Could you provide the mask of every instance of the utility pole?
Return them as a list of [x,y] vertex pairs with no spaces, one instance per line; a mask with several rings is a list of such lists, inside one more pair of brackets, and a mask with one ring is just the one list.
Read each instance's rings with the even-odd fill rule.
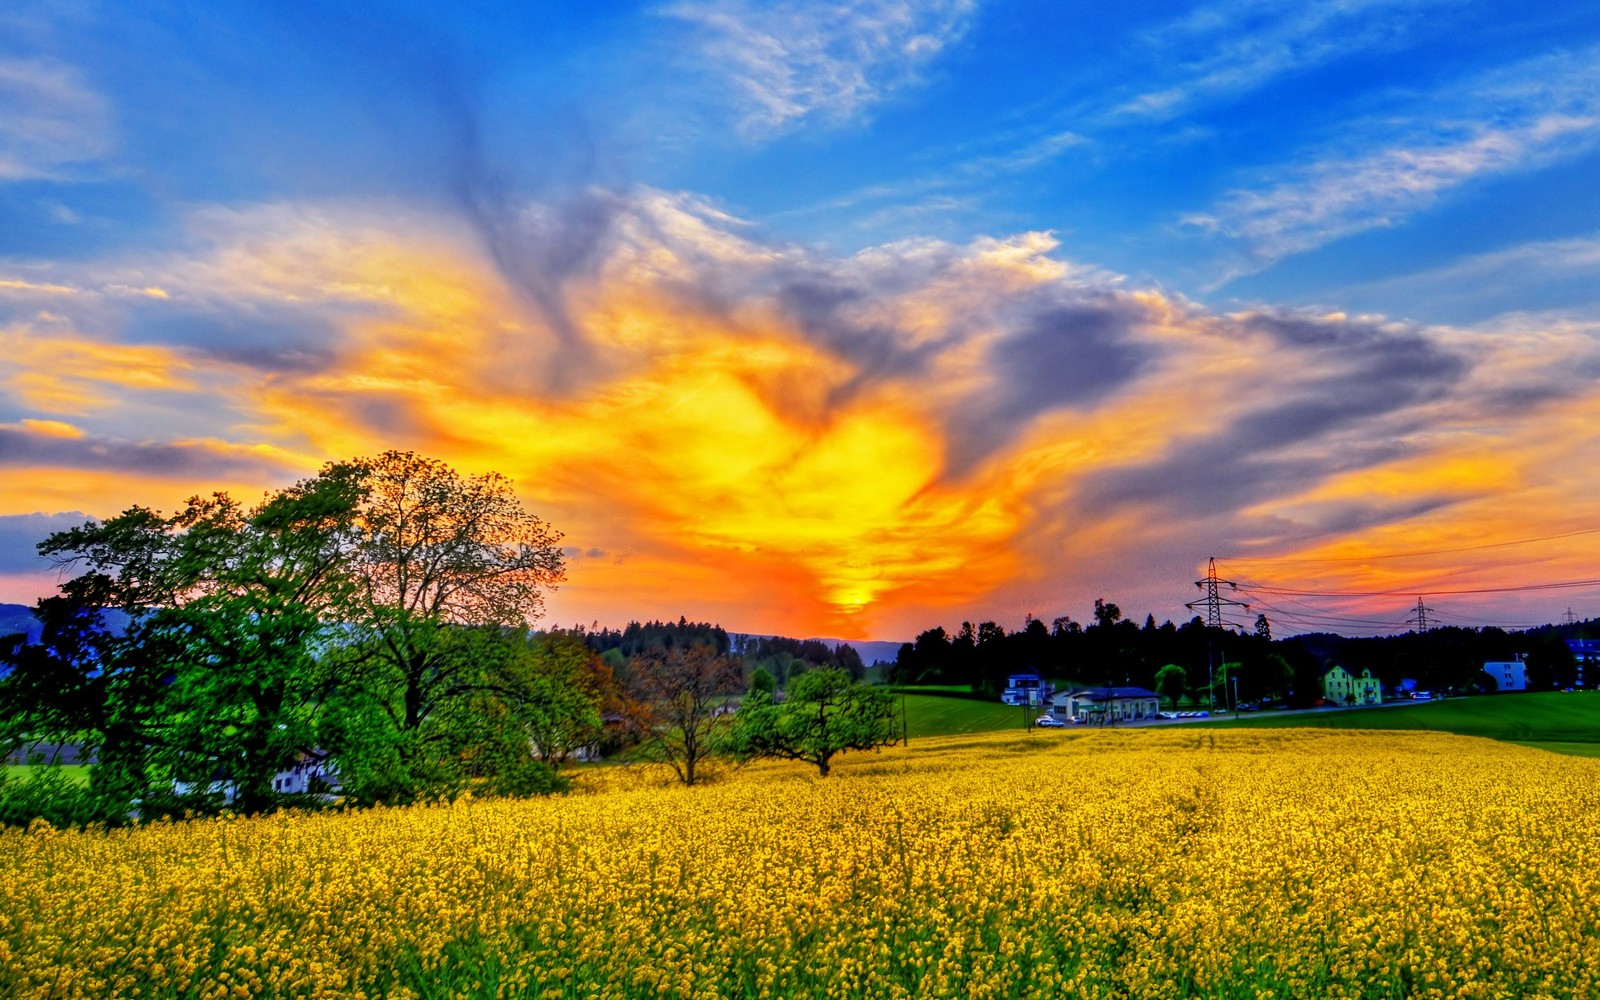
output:
[[1214,662],[1212,642],[1208,638],[1208,711],[1215,711],[1214,690]]
[[1570,626],[1575,624],[1576,621],[1576,617],[1571,607],[1569,606],[1565,613],[1564,618],[1566,624]]
[[1428,615],[1435,610],[1425,606],[1422,598],[1420,595],[1411,615],[1406,619],[1407,623],[1415,625],[1418,632],[1424,632],[1430,629],[1430,624]]
[[[1209,629],[1219,629],[1232,622],[1225,622],[1222,617],[1222,607],[1234,606],[1249,610],[1248,604],[1222,596],[1220,588],[1225,583],[1231,590],[1237,590],[1237,584],[1232,581],[1218,579],[1215,558],[1210,557],[1205,579],[1195,581],[1195,586],[1202,590],[1205,596],[1198,600],[1186,603],[1185,607],[1192,610],[1203,605],[1206,610],[1206,624]],[[1215,710],[1214,689],[1214,673],[1212,645],[1208,638],[1208,705],[1211,710]]]

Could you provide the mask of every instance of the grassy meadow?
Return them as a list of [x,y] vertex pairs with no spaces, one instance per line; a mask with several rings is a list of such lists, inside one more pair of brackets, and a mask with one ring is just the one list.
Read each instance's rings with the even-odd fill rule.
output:
[[1126,731],[1003,733],[915,741],[910,747],[843,756],[827,780],[802,765],[766,763],[722,771],[711,785],[673,787],[657,769],[614,767],[585,771],[578,792],[561,798],[151,825],[108,833],[0,832],[0,995],[17,998],[122,997],[1040,997],[1138,998],[1595,997],[1600,979],[1600,762],[1452,735],[1176,727]]
[[1288,728],[1320,728],[1437,731],[1523,743],[1551,744],[1550,748],[1564,752],[1595,745],[1594,753],[1600,753],[1600,692],[1567,692],[1549,691],[1448,699],[1435,702],[1388,707],[1356,708],[1313,713],[1276,714],[1272,713],[1243,714],[1236,719],[1211,720],[1201,724],[1210,727]]
[[951,687],[941,688],[905,688],[904,703],[906,727],[911,738],[968,734],[1013,729],[1025,729],[1028,722],[1048,710],[1036,707],[1026,712],[1020,707],[1001,704],[998,700],[976,698],[964,689]]

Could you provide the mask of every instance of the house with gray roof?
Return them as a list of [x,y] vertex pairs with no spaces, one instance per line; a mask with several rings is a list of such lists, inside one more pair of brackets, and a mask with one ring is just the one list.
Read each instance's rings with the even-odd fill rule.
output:
[[1156,693],[1140,687],[1095,687],[1064,691],[1056,694],[1050,700],[1052,716],[1066,721],[1111,723],[1159,718],[1159,698]]

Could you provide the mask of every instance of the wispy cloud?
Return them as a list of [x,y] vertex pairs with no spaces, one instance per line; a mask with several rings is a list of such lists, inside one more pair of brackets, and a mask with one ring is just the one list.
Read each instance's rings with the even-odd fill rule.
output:
[[0,181],[51,178],[72,167],[100,159],[114,149],[110,104],[90,88],[80,71],[58,60],[0,58]]
[[1394,225],[1432,205],[1447,192],[1477,178],[1537,167],[1593,148],[1600,139],[1600,49],[1537,59],[1472,80],[1454,82],[1416,101],[1404,114],[1344,124],[1336,142],[1313,151],[1309,161],[1265,177],[1262,186],[1232,189],[1211,210],[1187,216],[1186,223],[1239,241],[1251,259],[1244,272],[1362,231]]
[[748,3],[743,0],[704,0],[670,5],[662,12],[691,25],[697,41],[694,63],[725,86],[731,85],[741,133],[754,137],[782,132],[809,120],[837,124],[857,119],[898,91],[917,83],[928,63],[964,35],[976,10],[976,0],[866,0],[850,3]]
[[1154,85],[1118,102],[1110,111],[1110,118],[1169,119],[1211,101],[1247,93],[1287,75],[1300,74],[1353,54],[1386,50],[1404,44],[1410,29],[1422,19],[1427,8],[1441,6],[1444,0],[1350,0],[1340,3],[1305,3],[1292,0],[1227,0],[1207,5],[1141,34],[1135,47],[1136,59],[1152,72]]
[[1567,239],[1532,241],[1458,259],[1444,265],[1349,286],[1343,298],[1354,303],[1394,301],[1427,302],[1431,312],[1482,317],[1525,308],[1531,290],[1547,305],[1544,311],[1554,313],[1568,305],[1592,311],[1595,275],[1600,273],[1600,232]]

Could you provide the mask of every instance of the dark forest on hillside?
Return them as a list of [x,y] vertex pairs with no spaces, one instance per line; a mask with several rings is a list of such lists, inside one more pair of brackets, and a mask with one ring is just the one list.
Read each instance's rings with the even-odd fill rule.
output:
[[1331,634],[1307,634],[1274,640],[1269,619],[1258,618],[1252,632],[1207,626],[1197,617],[1181,625],[1147,616],[1142,624],[1123,617],[1117,605],[1097,600],[1093,618],[1087,625],[1062,615],[1049,624],[1030,615],[1020,630],[1009,632],[995,622],[963,623],[953,634],[940,627],[928,629],[903,646],[888,679],[895,684],[969,684],[975,692],[997,697],[1009,673],[1031,668],[1047,678],[1089,685],[1132,685],[1154,689],[1157,672],[1168,663],[1183,667],[1191,695],[1203,700],[1209,677],[1221,702],[1224,675],[1231,690],[1237,678],[1237,697],[1245,702],[1272,699],[1305,705],[1319,697],[1318,677],[1335,664],[1357,673],[1367,668],[1390,689],[1412,679],[1422,688],[1459,692],[1493,690],[1482,670],[1483,662],[1526,657],[1529,690],[1566,687],[1578,683],[1578,667],[1563,640],[1588,637],[1600,631],[1594,622],[1544,626],[1524,631],[1448,627],[1388,636],[1352,638]]

